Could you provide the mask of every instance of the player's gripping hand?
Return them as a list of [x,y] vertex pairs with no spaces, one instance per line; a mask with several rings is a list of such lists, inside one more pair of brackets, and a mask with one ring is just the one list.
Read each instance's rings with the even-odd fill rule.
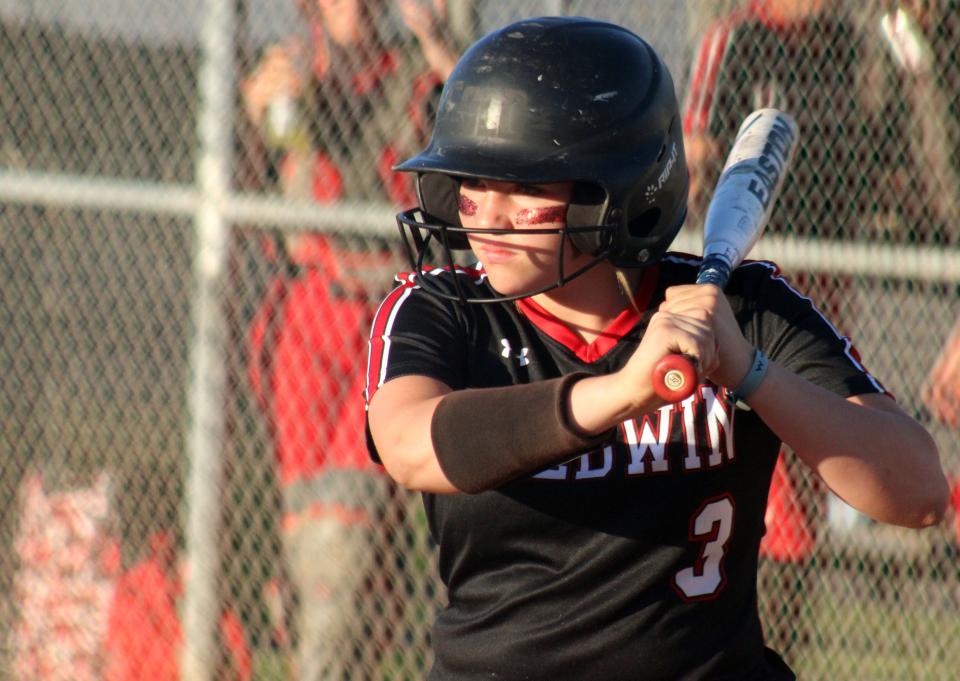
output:
[[668,288],[665,299],[652,318],[637,350],[620,373],[620,379],[633,387],[634,395],[631,412],[646,413],[663,405],[663,400],[654,393],[652,379],[654,365],[665,356],[677,353],[687,355],[695,360],[699,380],[708,379],[722,386],[735,387],[748,371],[753,354],[753,349],[742,334],[723,291],[712,285],[685,285]]
[[734,389],[748,372],[755,349],[744,337],[727,299],[722,290],[712,284],[701,285],[688,285],[672,287],[667,290],[659,311],[667,311],[673,314],[704,320],[710,325],[715,343],[713,356],[699,357],[698,378],[706,378],[718,385]]

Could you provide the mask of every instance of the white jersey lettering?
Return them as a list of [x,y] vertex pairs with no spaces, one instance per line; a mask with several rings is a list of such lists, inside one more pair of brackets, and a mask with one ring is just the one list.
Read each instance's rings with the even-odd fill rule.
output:
[[674,578],[674,585],[678,592],[687,600],[707,599],[716,595],[726,583],[724,568],[727,544],[732,534],[734,521],[734,505],[732,497],[724,495],[716,499],[708,500],[691,518],[689,537],[692,542],[702,542],[699,555],[694,565],[678,571]]
[[[616,466],[625,466],[625,475],[633,477],[670,473],[673,467],[680,466],[679,472],[693,472],[709,470],[733,461],[734,457],[734,410],[728,395],[708,385],[702,385],[691,397],[678,404],[665,405],[652,414],[644,415],[641,420],[629,419],[621,424],[622,437],[628,452],[621,464],[615,456],[615,448],[611,445],[579,456],[563,464],[539,472],[532,477],[542,480],[561,481],[598,479],[608,477]],[[676,439],[679,420],[680,438]],[[677,457],[680,452],[684,453],[682,459]]]
[[555,467],[543,470],[533,476],[534,478],[546,480],[566,480],[568,475],[568,468],[567,464],[562,464]]
[[684,460],[684,470],[698,470],[702,464],[698,451],[697,443],[696,418],[697,407],[700,401],[699,395],[699,391],[695,391],[691,396],[681,402],[682,416],[682,424],[684,439],[686,446],[687,454]]
[[707,386],[703,386],[699,389],[705,405],[707,425],[706,435],[711,452],[708,459],[708,467],[716,467],[723,462],[724,450],[729,461],[734,458],[733,431],[732,423],[734,417],[728,410],[727,402],[718,398],[717,392]]
[[575,479],[579,480],[581,479],[602,478],[609,474],[612,468],[613,456],[613,446],[606,446],[602,451],[603,461],[602,465],[597,468],[591,468],[591,454],[585,454],[579,457],[579,467],[575,474]]
[[670,404],[658,409],[655,419],[656,425],[652,424],[650,415],[644,415],[637,433],[637,421],[633,419],[623,422],[623,431],[631,454],[627,469],[628,475],[640,475],[651,472],[662,473],[669,471],[669,462],[665,455],[673,423],[674,405]]

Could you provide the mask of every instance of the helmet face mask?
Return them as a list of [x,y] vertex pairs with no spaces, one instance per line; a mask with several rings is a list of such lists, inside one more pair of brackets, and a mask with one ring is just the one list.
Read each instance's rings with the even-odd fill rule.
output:
[[[454,266],[453,250],[469,248],[459,217],[457,198],[462,177],[528,184],[574,182],[565,228],[550,231],[564,235],[557,256],[562,264],[563,249],[573,247],[590,258],[590,265],[567,274],[559,265],[556,280],[549,288],[481,302],[494,302],[534,295],[562,285],[605,259],[618,267],[646,266],[659,260],[685,219],[688,181],[677,102],[669,72],[651,47],[636,35],[616,25],[583,18],[555,17],[521,21],[487,35],[465,52],[444,88],[430,145],[396,169],[416,173],[420,206],[397,216],[419,284],[437,294],[422,272],[426,254],[436,247],[445,266]],[[488,233],[523,233],[518,228]]]
[[[574,248],[573,240],[580,235],[594,233],[598,231],[612,233],[612,229],[603,227],[521,228],[502,229],[494,228],[466,228],[459,225],[451,225],[431,217],[418,208],[413,208],[397,214],[397,220],[410,263],[418,284],[425,290],[440,297],[463,303],[475,303],[479,304],[511,301],[532,296],[560,287],[608,258],[607,249],[592,255],[588,262],[570,272],[564,271],[565,249]],[[522,233],[539,235],[558,234],[565,236],[559,242],[555,256],[558,266],[556,280],[545,286],[512,295],[498,295],[489,299],[472,299],[465,296],[458,277],[453,278],[456,295],[451,295],[440,289],[424,274],[425,258],[432,252],[439,251],[443,265],[452,269],[456,266],[453,250],[468,250],[467,234],[517,235]]]

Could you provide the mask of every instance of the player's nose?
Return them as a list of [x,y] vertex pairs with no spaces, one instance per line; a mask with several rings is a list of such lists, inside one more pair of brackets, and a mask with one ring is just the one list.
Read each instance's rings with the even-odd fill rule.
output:
[[481,228],[496,229],[509,229],[512,225],[510,214],[510,201],[508,193],[497,189],[488,189],[478,197],[477,226]]

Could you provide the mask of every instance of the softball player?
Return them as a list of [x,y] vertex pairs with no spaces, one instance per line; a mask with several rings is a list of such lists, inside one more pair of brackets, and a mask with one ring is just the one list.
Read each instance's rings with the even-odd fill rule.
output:
[[[775,653],[765,648],[757,612],[756,575],[766,493],[781,440],[789,443],[842,498],[878,520],[920,528],[942,518],[948,492],[934,442],[922,427],[903,413],[859,361],[850,344],[767,263],[747,263],[735,273],[724,296],[716,287],[692,285],[700,259],[666,251],[685,219],[688,181],[678,109],[670,74],[651,46],[622,27],[582,18],[543,18],[520,21],[482,38],[464,54],[445,87],[430,145],[399,168],[417,174],[420,206],[398,215],[414,268],[380,306],[371,333],[367,396],[370,452],[401,485],[422,492],[449,601],[434,625],[432,679],[791,679],[795,676]],[[673,351],[696,357],[702,381],[692,398],[668,405],[655,396],[650,377],[655,362]],[[451,250],[470,247],[480,263],[458,267]],[[445,267],[423,264],[436,256]]]

